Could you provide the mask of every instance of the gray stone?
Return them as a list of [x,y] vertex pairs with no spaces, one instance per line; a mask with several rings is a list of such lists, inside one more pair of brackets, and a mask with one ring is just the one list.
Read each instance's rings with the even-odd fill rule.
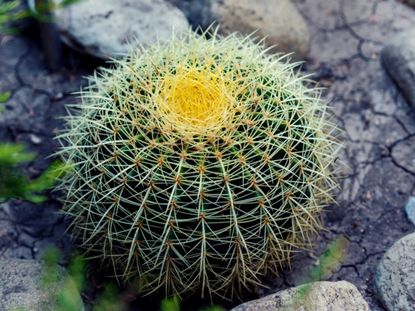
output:
[[415,28],[411,28],[392,37],[392,39],[388,42],[386,44],[382,51],[382,62],[388,72],[392,78],[398,85],[406,99],[415,107],[415,87],[414,89],[415,81]]
[[415,225],[415,197],[410,197],[407,202],[405,206],[405,211],[409,220]]
[[189,22],[195,29],[200,26],[205,27],[210,26],[205,23],[209,23],[208,18],[210,15],[210,2],[213,0],[165,0],[168,2],[179,8],[186,16]]
[[63,41],[79,51],[101,58],[119,57],[127,53],[132,45],[139,45],[146,46],[159,40],[164,41],[170,38],[173,33],[185,31],[190,27],[183,13],[172,5],[161,0],[84,0],[77,3],[56,11],[57,24],[62,34]]
[[414,7],[415,7],[415,0],[404,0],[404,2]]
[[178,5],[186,12],[194,27],[201,26],[205,28],[209,26],[213,23],[219,24],[221,33],[226,34],[236,32],[240,33],[244,35],[249,35],[255,32],[254,36],[260,39],[265,38],[265,43],[269,46],[276,46],[270,51],[277,52],[284,52],[288,53],[295,52],[292,58],[297,60],[304,59],[308,53],[310,44],[310,35],[306,23],[296,8],[290,0],[259,0],[255,1],[247,0],[224,0],[220,1],[214,0],[196,0],[188,1],[168,0]]
[[[54,294],[63,287],[61,282],[65,279],[66,274],[63,268],[59,269],[59,279],[58,283],[48,284],[47,288],[42,288],[40,280],[42,273],[42,264],[38,261],[33,260],[11,259],[2,259],[0,262],[0,310],[50,311],[56,310],[55,300]],[[80,311],[84,309],[78,292],[78,296],[72,298],[78,302]]]
[[345,281],[337,282],[316,282],[292,288],[264,297],[260,299],[248,302],[238,306],[230,311],[330,311],[366,311],[370,310],[368,305],[354,285]]
[[401,311],[411,311],[415,310],[415,233],[412,233],[399,240],[386,252],[377,269],[376,274],[376,286],[380,298],[387,310],[392,311],[398,310]]

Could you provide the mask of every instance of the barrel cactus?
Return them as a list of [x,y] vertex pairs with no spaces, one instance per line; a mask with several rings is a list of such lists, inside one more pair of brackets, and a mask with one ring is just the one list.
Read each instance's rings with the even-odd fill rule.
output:
[[332,199],[331,191],[336,184],[331,169],[337,147],[333,134],[335,128],[327,117],[327,105],[320,98],[320,91],[282,55],[269,55],[260,43],[233,35],[226,37],[199,35],[190,33],[142,50],[134,50],[124,59],[114,61],[112,68],[103,68],[90,79],[90,85],[79,93],[82,103],[66,118],[68,126],[59,136],[62,144],[59,154],[72,168],[59,185],[66,193],[64,212],[72,221],[72,230],[90,257],[100,258],[114,270],[116,276],[123,280],[138,279],[143,294],[161,290],[167,294],[199,291],[203,295],[231,295],[260,284],[261,276],[276,272],[289,261],[290,255],[308,244],[310,235],[320,227],[319,215],[323,207]]

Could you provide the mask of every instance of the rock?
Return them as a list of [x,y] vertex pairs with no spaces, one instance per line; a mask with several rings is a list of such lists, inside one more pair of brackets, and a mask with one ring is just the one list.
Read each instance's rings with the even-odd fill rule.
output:
[[[54,283],[48,284],[47,289],[42,289],[40,279],[42,275],[42,265],[39,261],[33,260],[11,259],[2,259],[0,262],[0,310],[14,310],[37,311],[55,311],[56,307],[53,294],[62,287],[60,281],[64,279],[65,275],[65,271],[63,268],[59,269],[58,283]],[[78,310],[82,311],[84,308],[78,291],[77,296],[72,296],[73,300],[78,303]]]
[[376,274],[376,287],[380,298],[387,310],[392,311],[396,310],[403,311],[411,311],[415,310],[415,232],[404,237],[398,241],[386,252],[377,269]]
[[410,197],[408,200],[408,201],[405,206],[405,211],[409,220],[415,225],[415,197]]
[[210,9],[210,2],[216,0],[165,0],[168,2],[179,8],[186,16],[190,23],[195,29],[200,26],[204,27],[208,27],[210,24],[209,19],[211,18]]
[[309,50],[310,42],[310,35],[306,23],[296,8],[290,0],[258,0],[253,2],[252,0],[194,0],[188,1],[168,0],[179,6],[186,14],[194,27],[201,26],[205,28],[215,22],[220,25],[220,32],[226,34],[234,32],[238,32],[245,35],[251,34],[255,32],[254,36],[260,39],[266,37],[265,43],[269,46],[277,45],[270,51],[275,52],[284,52],[288,53],[295,52],[293,59],[299,60],[305,58]]
[[368,311],[370,310],[368,305],[354,285],[345,281],[337,282],[316,282],[292,288],[264,297],[260,299],[251,301],[240,305],[230,311],[322,311]]
[[33,144],[38,145],[42,143],[42,138],[34,134],[30,134],[30,140]]
[[387,71],[401,90],[403,94],[412,106],[415,107],[415,87],[414,89],[415,81],[415,26],[394,36],[387,42],[382,51],[382,62]]
[[412,6],[415,7],[415,0],[404,0],[405,4],[406,2],[407,4]]
[[82,52],[101,58],[119,57],[128,52],[132,44],[146,46],[159,40],[164,41],[170,38],[173,32],[187,31],[189,27],[187,20],[183,13],[177,8],[163,0],[84,0],[57,10],[56,15],[56,22],[62,34],[62,40],[72,47]]

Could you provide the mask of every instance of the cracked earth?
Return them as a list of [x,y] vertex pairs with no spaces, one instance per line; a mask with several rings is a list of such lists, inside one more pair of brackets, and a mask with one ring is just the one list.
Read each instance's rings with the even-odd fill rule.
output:
[[[409,106],[383,68],[379,57],[382,46],[387,38],[408,27],[415,25],[415,10],[395,0],[294,0],[308,24],[312,36],[311,51],[302,69],[308,72],[316,72],[314,77],[325,89],[324,96],[333,108],[334,120],[343,131],[341,138],[344,144],[341,159],[345,164],[342,169],[341,187],[337,195],[338,204],[330,206],[324,216],[326,229],[315,242],[315,249],[299,254],[293,261],[291,270],[285,269],[279,278],[267,280],[267,284],[271,288],[260,293],[265,294],[298,284],[306,278],[309,268],[316,264],[316,259],[330,242],[341,236],[345,236],[349,242],[347,253],[340,266],[325,279],[332,280],[346,280],[356,285],[373,310],[384,310],[374,293],[374,274],[376,267],[384,252],[397,240],[415,229],[406,218],[403,208],[409,196],[415,195],[415,165],[414,161],[415,131],[415,110]],[[0,92],[11,91],[12,95],[0,117],[0,140],[24,143],[29,149],[38,153],[39,157],[25,168],[30,176],[37,176],[53,159],[48,157],[56,150],[57,144],[52,138],[61,125],[61,121],[56,118],[65,114],[65,105],[77,101],[71,94],[85,84],[84,76],[92,73],[92,66],[78,60],[79,56],[65,50],[66,67],[60,73],[49,74],[43,64],[43,59],[36,40],[22,37],[0,37]],[[48,201],[40,206],[15,200],[0,205],[0,257],[13,258],[39,258],[41,251],[51,244],[57,245],[67,255],[73,247],[65,233],[65,222],[57,212],[60,206],[56,194],[50,193]]]

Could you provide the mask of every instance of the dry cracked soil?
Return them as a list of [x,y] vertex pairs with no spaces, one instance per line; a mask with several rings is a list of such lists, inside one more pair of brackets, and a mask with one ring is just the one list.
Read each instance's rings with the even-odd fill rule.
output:
[[[373,310],[384,310],[377,298],[374,289],[374,271],[383,254],[395,241],[414,230],[413,225],[407,220],[403,208],[409,196],[415,195],[415,164],[412,159],[415,145],[415,111],[405,100],[382,66],[379,55],[385,40],[403,29],[415,25],[415,10],[395,0],[295,0],[296,4],[308,23],[312,37],[310,54],[303,67],[304,71],[316,73],[314,77],[325,88],[324,96],[333,108],[334,120],[343,131],[341,138],[344,146],[340,158],[345,164],[342,169],[341,187],[337,195],[337,204],[330,206],[324,216],[324,222],[327,229],[317,238],[314,249],[297,255],[293,260],[291,270],[285,269],[280,277],[267,281],[271,289],[261,292],[265,294],[296,285],[306,278],[310,267],[316,264],[316,260],[329,243],[342,235],[349,241],[347,252],[340,265],[327,276],[327,280],[347,280],[356,285]],[[93,68],[88,61],[79,61],[79,56],[65,50],[66,66],[60,73],[49,74],[45,67],[37,41],[30,35],[13,37],[0,37],[0,92],[11,91],[12,95],[0,117],[0,141],[23,142],[31,150],[37,152],[39,156],[25,168],[29,175],[36,176],[52,161],[48,156],[56,150],[57,144],[53,137],[62,124],[58,117],[65,114],[65,105],[77,101],[71,93],[78,90],[86,82],[83,76],[92,73]],[[65,221],[56,212],[60,206],[55,194],[50,194],[48,201],[40,206],[15,200],[0,205],[0,257],[13,258],[38,258],[47,245],[55,244],[68,254],[72,246],[65,232]]]

